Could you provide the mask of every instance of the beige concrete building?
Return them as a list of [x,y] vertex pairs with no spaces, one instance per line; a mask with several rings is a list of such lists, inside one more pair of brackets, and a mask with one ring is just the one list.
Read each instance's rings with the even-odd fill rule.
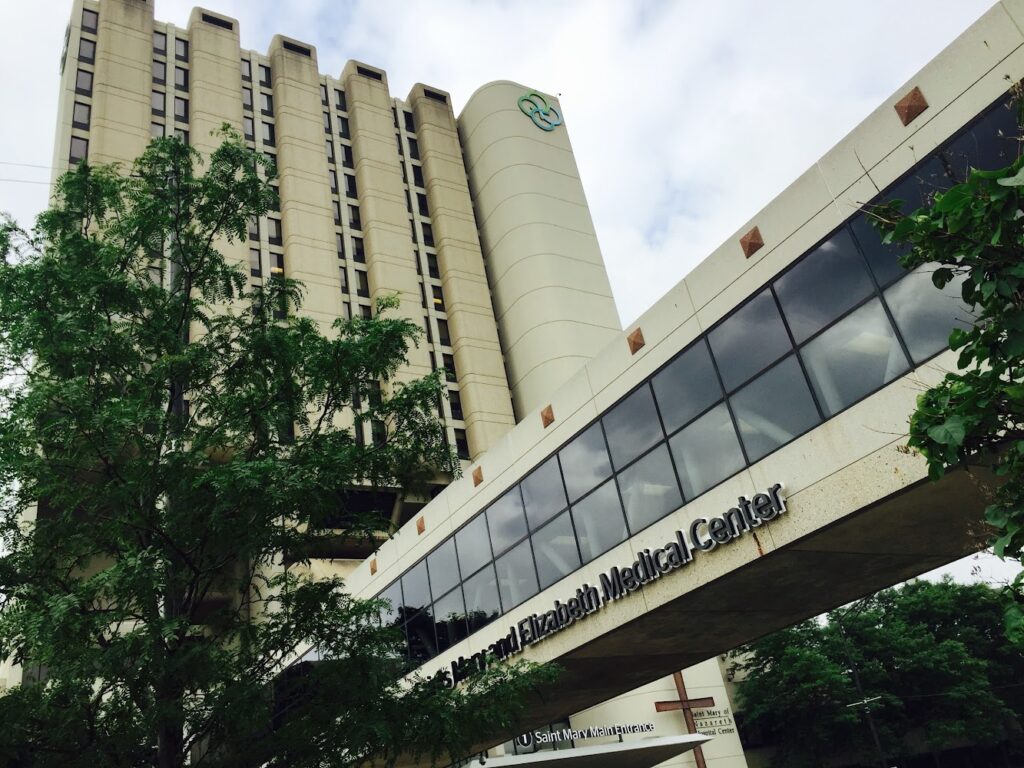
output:
[[[859,210],[879,194],[919,201],[972,165],[994,164],[1016,153],[1015,124],[1003,104],[1008,83],[1024,76],[1024,0],[1000,3],[623,332],[620,326],[558,99],[510,82],[489,83],[474,93],[457,119],[445,90],[417,84],[403,101],[390,95],[384,70],[351,60],[337,76],[320,74],[314,46],[277,35],[266,54],[240,49],[236,20],[196,8],[185,30],[153,20],[151,5],[127,0],[75,0],[68,36],[54,163],[128,161],[155,135],[179,135],[204,152],[215,146],[210,131],[226,121],[279,165],[280,210],[252,223],[249,242],[227,249],[257,282],[278,270],[307,284],[306,314],[326,324],[340,316],[371,313],[375,297],[398,293],[401,313],[424,326],[427,338],[400,376],[446,370],[450,398],[441,407],[450,439],[465,460],[465,475],[431,500],[395,498],[392,519],[404,527],[365,560],[354,552],[314,566],[346,573],[354,595],[387,597],[424,672],[457,677],[488,653],[560,662],[564,679],[533,708],[527,734],[491,748],[492,759],[526,765],[538,749],[606,749],[578,755],[573,765],[650,765],[674,750],[663,765],[739,768],[746,766],[718,655],[758,636],[951,560],[979,544],[967,535],[984,503],[976,486],[954,474],[937,487],[926,483],[923,462],[901,450],[915,395],[954,363],[944,339],[963,313],[954,296],[935,292],[925,272],[905,274]],[[643,740],[652,750],[628,763],[606,743]],[[677,740],[694,729],[714,737],[701,746]]]

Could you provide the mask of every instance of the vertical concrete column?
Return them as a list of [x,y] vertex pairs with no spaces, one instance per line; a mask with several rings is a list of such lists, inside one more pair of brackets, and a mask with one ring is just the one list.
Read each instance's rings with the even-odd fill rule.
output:
[[459,128],[494,305],[518,418],[547,404],[549,395],[620,334],[619,319],[558,99],[509,81],[489,83],[473,93],[459,119]]
[[414,114],[426,189],[455,360],[470,451],[474,458],[485,451],[515,424],[506,374],[469,191],[455,119],[448,94],[416,84],[407,98]]
[[[188,25],[190,47],[189,68],[189,87],[186,92],[175,91],[173,51],[168,60],[167,84],[168,91],[189,99],[189,143],[205,157],[209,156],[223,140],[216,132],[226,123],[240,132],[242,128],[241,84],[239,30],[237,20],[196,7],[191,13]],[[230,243],[223,239],[216,244],[218,249],[230,263],[236,264],[248,273],[248,243],[243,239]],[[193,327],[193,333],[201,333],[201,327]],[[209,19],[218,19],[223,25],[212,23]],[[173,127],[168,129],[167,135],[173,135]],[[169,118],[168,125],[173,125],[173,119]]]
[[[420,278],[417,272],[396,142],[392,106],[385,72],[359,62],[349,61],[342,72],[349,112],[357,187],[365,244],[369,289],[372,298],[397,294],[400,302],[396,315],[409,319],[419,327],[424,324],[420,290]],[[409,350],[408,364],[400,369],[395,377],[397,381],[420,378],[432,371],[425,344]]]
[[[130,0],[101,0],[98,7],[99,18],[90,132],[89,161],[94,164],[118,161],[128,163],[142,154],[150,139],[150,97],[152,86],[152,63],[153,4]],[[66,69],[74,69],[78,51],[77,42],[73,42],[68,54]],[[76,2],[72,25],[81,25],[81,6]]]
[[315,320],[326,330],[341,313],[340,281],[334,240],[333,217],[327,175],[327,164],[316,54],[314,47],[279,36],[274,37],[268,55],[271,65],[280,179],[281,214],[286,275],[302,282],[305,287],[305,302],[301,313]]

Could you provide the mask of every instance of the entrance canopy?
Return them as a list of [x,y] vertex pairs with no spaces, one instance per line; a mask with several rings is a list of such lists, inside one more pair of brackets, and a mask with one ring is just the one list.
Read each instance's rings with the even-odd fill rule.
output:
[[[709,741],[709,736],[696,734],[679,736],[650,738],[632,741],[553,751],[545,751],[527,755],[487,758],[484,764],[490,768],[516,768],[520,766],[543,766],[547,768],[633,768],[649,768],[693,749]],[[469,768],[479,764],[479,760],[474,760],[469,764]]]

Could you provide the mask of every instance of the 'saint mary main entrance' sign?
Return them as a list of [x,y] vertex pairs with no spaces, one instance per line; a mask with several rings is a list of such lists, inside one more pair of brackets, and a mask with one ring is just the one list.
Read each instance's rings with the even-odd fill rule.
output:
[[718,517],[695,519],[686,531],[677,530],[673,539],[659,548],[642,550],[630,566],[614,567],[599,576],[599,585],[583,584],[576,589],[575,596],[563,602],[556,600],[549,611],[531,614],[510,628],[507,635],[479,652],[453,661],[449,669],[441,670],[437,675],[446,685],[453,686],[477,671],[485,669],[492,659],[504,660],[584,619],[614,601],[632,594],[644,586],[692,562],[696,553],[707,552],[732,541],[786,512],[786,501],[781,483],[776,483],[765,492],[756,494],[750,499],[740,496],[737,505]]

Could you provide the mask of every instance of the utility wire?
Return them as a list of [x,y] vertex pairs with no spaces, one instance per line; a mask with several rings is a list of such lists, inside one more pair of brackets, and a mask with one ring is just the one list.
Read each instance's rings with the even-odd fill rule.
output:
[[0,178],[0,182],[19,183],[37,184],[46,185],[50,185],[49,181],[28,180],[22,179]]
[[22,167],[44,169],[49,170],[53,170],[52,166],[6,161],[0,161],[0,165],[6,165]]

